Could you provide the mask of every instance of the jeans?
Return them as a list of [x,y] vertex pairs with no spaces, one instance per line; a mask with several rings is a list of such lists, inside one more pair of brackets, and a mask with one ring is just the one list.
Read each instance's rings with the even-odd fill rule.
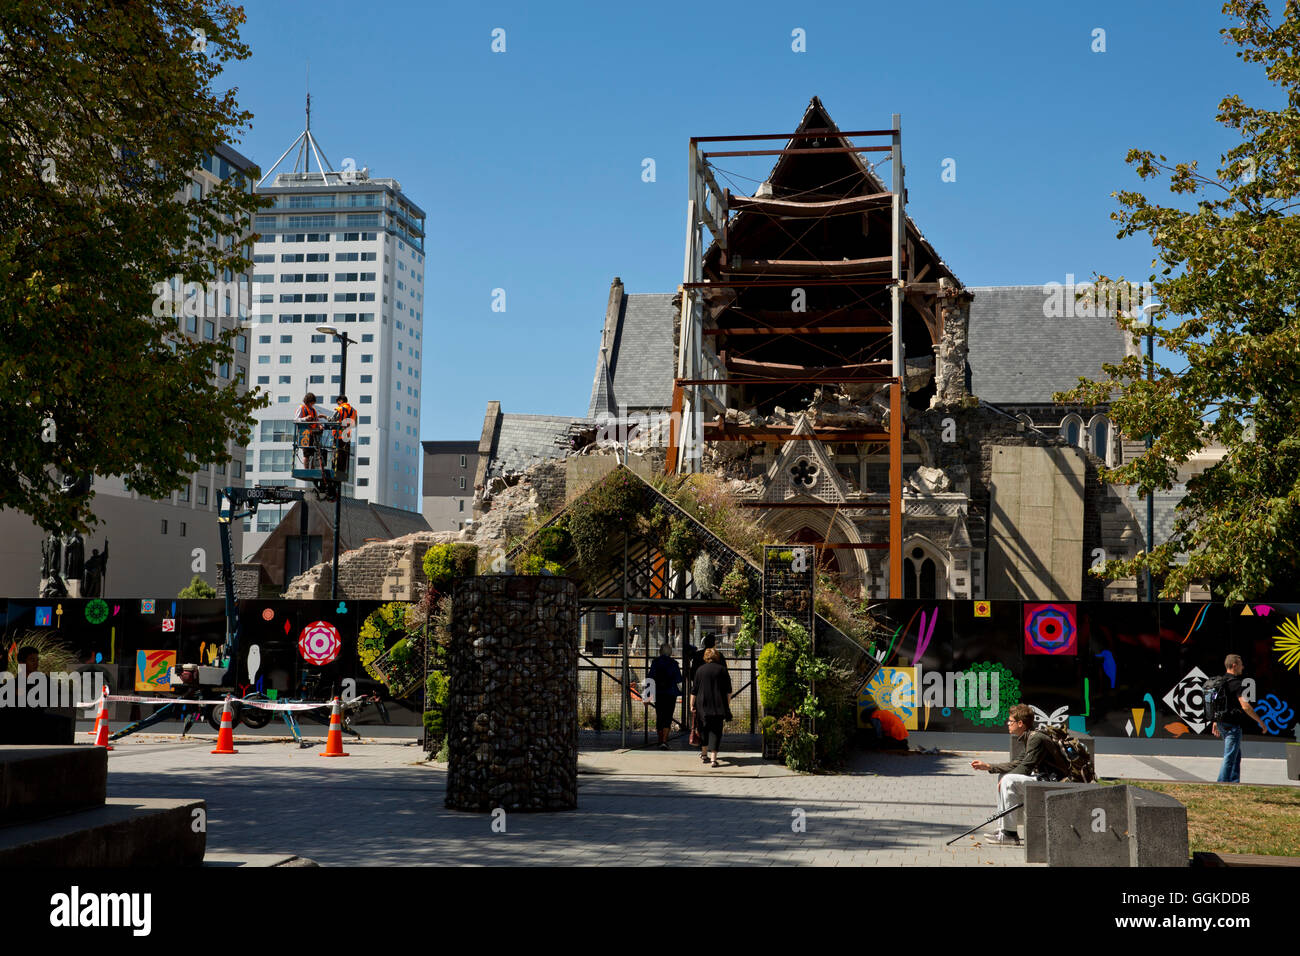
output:
[[1237,725],[1230,725],[1219,722],[1218,726],[1224,741],[1224,756],[1217,782],[1240,782],[1241,744],[1242,728]]

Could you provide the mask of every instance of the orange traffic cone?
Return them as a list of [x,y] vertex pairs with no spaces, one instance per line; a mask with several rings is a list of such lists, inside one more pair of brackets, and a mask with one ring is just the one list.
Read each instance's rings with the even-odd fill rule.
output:
[[110,750],[114,749],[109,742],[109,719],[107,709],[106,692],[101,694],[99,711],[96,722],[96,737],[95,746]]
[[345,757],[350,755],[343,751],[342,744],[342,717],[340,700],[337,696],[333,702],[333,707],[327,739],[326,750],[319,755],[323,757]]
[[234,754],[238,752],[233,746],[233,718],[230,695],[227,695],[224,702],[216,750],[211,751],[212,754]]
[[101,705],[96,717],[94,728],[87,733],[98,740],[98,734],[101,721],[105,714],[104,698],[107,693],[107,686],[101,689],[100,705]]

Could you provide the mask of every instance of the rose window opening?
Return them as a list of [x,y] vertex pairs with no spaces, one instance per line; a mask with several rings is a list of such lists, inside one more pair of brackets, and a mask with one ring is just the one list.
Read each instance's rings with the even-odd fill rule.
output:
[[805,458],[801,458],[790,468],[790,474],[795,485],[813,486],[818,473],[818,467]]

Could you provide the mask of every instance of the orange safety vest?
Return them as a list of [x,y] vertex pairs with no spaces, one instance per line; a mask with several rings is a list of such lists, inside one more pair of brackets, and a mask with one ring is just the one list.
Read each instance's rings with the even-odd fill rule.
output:
[[300,405],[296,421],[299,423],[307,424],[307,431],[320,431],[320,425],[315,423],[319,420],[319,415],[315,408],[309,406],[304,403]]
[[[335,416],[338,422],[342,423],[345,429],[349,423],[354,424],[357,416],[354,408],[348,403],[344,402],[337,406]],[[342,430],[340,430],[340,440],[342,440]]]

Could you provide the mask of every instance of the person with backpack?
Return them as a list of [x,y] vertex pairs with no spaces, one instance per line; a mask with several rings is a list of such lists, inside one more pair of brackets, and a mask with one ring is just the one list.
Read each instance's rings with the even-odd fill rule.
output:
[[[1001,774],[998,785],[998,811],[1003,812],[1019,803],[1023,804],[1025,783],[1049,778],[1068,779],[1073,774],[1053,738],[1041,730],[1035,732],[1033,708],[1022,703],[1010,707],[1007,728],[1010,735],[1023,741],[1025,750],[1018,760],[992,764],[979,760],[971,761],[973,770]],[[1002,817],[997,832],[987,835],[990,843],[1003,845],[1019,846],[1020,840],[1016,829],[1023,817],[1023,807]]]
[[1226,673],[1207,682],[1204,692],[1207,714],[1212,723],[1213,735],[1224,739],[1224,756],[1217,782],[1240,782],[1241,744],[1242,731],[1248,717],[1258,723],[1262,732],[1267,733],[1267,728],[1244,695],[1243,681],[1244,663],[1239,654],[1228,654],[1225,659]]

